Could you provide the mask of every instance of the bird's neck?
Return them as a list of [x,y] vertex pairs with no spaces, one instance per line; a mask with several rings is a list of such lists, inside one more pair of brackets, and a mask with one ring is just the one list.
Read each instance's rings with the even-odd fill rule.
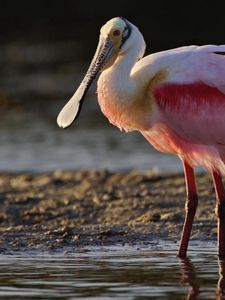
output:
[[143,56],[145,48],[145,44],[142,35],[137,35],[134,42],[132,47],[123,52],[119,54],[116,60],[112,66],[104,71],[101,75],[99,80],[100,86],[105,87],[105,90],[108,90],[110,94],[114,96],[115,100],[120,101],[127,101],[131,100],[131,94],[133,98],[136,93],[137,85],[137,81],[133,81],[131,77],[131,71],[136,62]]
[[130,80],[130,74],[133,67],[139,58],[140,58],[139,55],[138,47],[133,47],[133,48],[126,52],[119,55],[117,59],[111,68],[110,72],[116,73],[117,75],[119,74],[124,77],[125,76],[124,80],[125,79]]
[[107,117],[111,123],[127,131],[144,128],[146,124],[142,125],[146,121],[140,122],[140,117],[144,118],[143,115],[148,108],[146,102],[145,104],[142,86],[142,80],[136,80],[132,78],[131,73],[133,67],[137,60],[141,57],[140,53],[143,53],[136,47],[134,47],[126,53],[119,55],[113,66],[104,71],[101,75],[98,82],[98,97],[100,106],[102,111]]

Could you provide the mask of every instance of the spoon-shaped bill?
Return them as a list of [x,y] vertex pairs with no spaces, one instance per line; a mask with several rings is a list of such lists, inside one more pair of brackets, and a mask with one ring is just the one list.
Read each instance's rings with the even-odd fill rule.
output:
[[79,115],[82,105],[85,96],[91,84],[102,68],[106,63],[114,54],[114,49],[112,43],[108,37],[104,38],[101,37],[96,51],[89,68],[85,76],[80,85],[75,93],[72,97],[62,109],[58,115],[57,122],[60,127],[65,128],[72,124],[72,123]]
[[72,97],[66,104],[62,109],[59,114],[57,118],[57,122],[59,126],[60,127],[65,128],[72,124],[72,123],[78,116],[86,93],[88,89],[88,87],[84,85],[83,80],[82,82]]

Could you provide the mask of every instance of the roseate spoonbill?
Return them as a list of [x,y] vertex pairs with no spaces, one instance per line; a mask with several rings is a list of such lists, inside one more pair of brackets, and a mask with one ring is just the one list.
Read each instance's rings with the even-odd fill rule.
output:
[[176,154],[180,157],[183,163],[187,191],[186,214],[178,253],[178,257],[185,257],[191,232],[192,225],[198,202],[198,200],[193,167],[202,166],[211,172],[215,188],[217,201],[216,210],[218,221],[218,254],[220,258],[225,258],[225,191],[222,184],[221,176],[225,174],[225,45],[188,46],[160,52],[143,57],[145,50],[145,43],[142,35],[137,27],[122,17],[117,17],[108,21],[101,29],[98,46],[90,66],[83,80],[75,93],[58,115],[57,122],[60,127],[68,127],[79,114],[84,97],[94,78],[101,72],[97,86],[98,99],[102,111],[112,124],[126,131],[138,130],[158,151]]

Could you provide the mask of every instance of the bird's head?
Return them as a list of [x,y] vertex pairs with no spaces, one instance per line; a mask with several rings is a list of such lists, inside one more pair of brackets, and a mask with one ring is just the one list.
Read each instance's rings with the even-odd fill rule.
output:
[[101,71],[111,66],[115,61],[118,55],[124,51],[126,42],[130,38],[132,31],[132,24],[130,23],[125,19],[121,17],[117,17],[110,20],[101,28],[100,32],[99,45],[105,45],[105,49],[108,49],[107,54],[104,58],[104,61],[102,65]]
[[67,127],[78,117],[81,107],[82,103],[87,91],[94,79],[99,73],[113,65],[119,55],[123,54],[136,43],[138,43],[138,41],[134,39],[135,33],[132,32],[137,32],[140,34],[135,34],[143,39],[137,28],[127,20],[121,17],[117,17],[110,20],[101,28],[100,33],[99,42],[96,51],[89,68],[83,80],[75,93],[68,103],[65,105],[59,114],[57,120],[58,125],[63,128]]

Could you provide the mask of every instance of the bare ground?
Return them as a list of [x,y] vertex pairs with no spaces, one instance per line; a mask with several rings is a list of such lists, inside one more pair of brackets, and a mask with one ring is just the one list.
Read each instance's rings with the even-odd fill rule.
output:
[[[40,250],[55,250],[64,248],[68,246],[77,248],[89,245],[102,245],[147,243],[159,240],[170,240],[176,242],[180,238],[184,216],[185,190],[183,174],[158,175],[151,172],[139,172],[135,171],[115,173],[104,171],[56,171],[51,173],[37,174],[26,173],[14,174],[0,174],[0,221],[1,225],[0,232],[0,249],[2,253],[13,251]],[[204,174],[199,174],[197,180],[199,195],[199,204],[192,233],[192,239],[201,240],[216,239],[215,197],[213,187],[210,177]]]

